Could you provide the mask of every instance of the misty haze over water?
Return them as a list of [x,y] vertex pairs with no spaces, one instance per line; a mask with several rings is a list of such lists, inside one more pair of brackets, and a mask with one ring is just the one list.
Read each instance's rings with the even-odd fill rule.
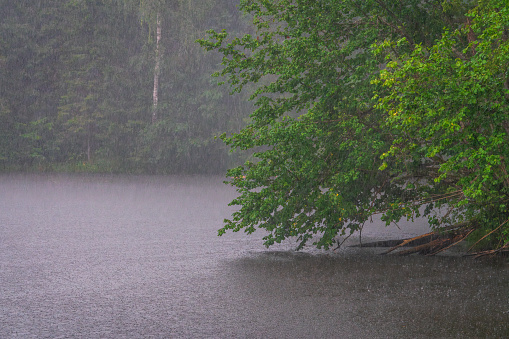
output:
[[[235,191],[222,183],[222,177],[187,176],[35,175],[11,174],[0,176],[0,338],[7,338],[321,338],[500,338],[509,336],[509,271],[506,263],[473,260],[457,256],[411,257],[380,256],[374,249],[345,247],[334,253],[307,248],[302,252],[293,252],[295,244],[289,241],[270,249],[263,248],[260,231],[250,236],[241,233],[229,233],[217,238],[217,230],[235,208],[226,206],[235,196]],[[427,231],[422,225],[400,225],[405,234],[395,228],[389,230],[375,224],[365,226],[365,241],[418,234]]]

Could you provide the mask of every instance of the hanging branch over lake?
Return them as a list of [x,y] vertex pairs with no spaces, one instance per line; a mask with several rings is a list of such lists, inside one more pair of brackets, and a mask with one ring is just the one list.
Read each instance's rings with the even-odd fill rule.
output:
[[[257,86],[251,98],[255,106],[249,125],[236,134],[223,134],[223,139],[233,150],[253,150],[255,159],[228,171],[229,183],[238,189],[239,196],[230,203],[238,208],[219,231],[220,236],[229,230],[251,233],[262,228],[268,233],[264,238],[266,247],[290,238],[296,239],[300,250],[310,239],[317,248],[330,248],[338,237],[361,231],[364,224],[372,215],[382,211],[382,220],[388,225],[403,218],[427,217],[434,233],[405,242],[425,241],[420,246],[399,253],[438,253],[468,237],[474,239],[489,234],[490,243],[481,244],[495,249],[505,248],[509,235],[507,223],[493,232],[509,215],[509,117],[506,85],[507,81],[509,13],[503,0],[490,0],[481,2],[391,1],[337,1],[281,0],[263,1],[241,1],[240,9],[252,16],[256,34],[236,37],[225,31],[209,31],[209,38],[199,41],[204,48],[223,54],[222,69],[215,73],[229,84],[232,92],[242,92],[248,85]],[[430,212],[445,207],[448,213],[438,218]]]

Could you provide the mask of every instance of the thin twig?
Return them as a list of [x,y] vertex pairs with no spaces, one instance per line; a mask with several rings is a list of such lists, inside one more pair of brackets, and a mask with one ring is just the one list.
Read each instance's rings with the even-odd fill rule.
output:
[[353,233],[350,233],[349,235],[344,238],[346,239],[342,239],[344,240],[340,242],[342,243],[338,243],[337,247],[332,251],[334,251],[338,250],[343,244],[345,241],[351,237]]

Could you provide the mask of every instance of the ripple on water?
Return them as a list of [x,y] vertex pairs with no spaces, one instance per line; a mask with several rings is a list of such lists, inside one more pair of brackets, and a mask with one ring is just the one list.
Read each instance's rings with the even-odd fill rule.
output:
[[[408,257],[380,256],[376,249],[344,247],[333,253],[308,248],[298,253],[291,250],[296,244],[288,241],[269,250],[262,247],[261,234],[229,233],[218,239],[216,231],[233,209],[226,205],[236,194],[217,177],[84,176],[76,175],[1,175],[0,181],[0,338],[78,337],[89,338],[164,337],[211,338],[242,337],[265,338],[317,338],[326,336],[336,338],[449,338],[509,337],[509,270],[507,262],[495,263],[458,257]],[[387,229],[376,225],[368,226],[365,240],[387,238]]]

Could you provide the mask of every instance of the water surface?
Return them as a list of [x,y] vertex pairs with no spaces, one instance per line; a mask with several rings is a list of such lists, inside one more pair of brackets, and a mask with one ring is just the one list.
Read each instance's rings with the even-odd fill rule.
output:
[[[289,241],[270,249],[262,247],[261,233],[249,236],[236,232],[217,237],[217,230],[234,209],[226,205],[235,195],[234,189],[222,184],[220,177],[177,177],[66,175],[1,175],[0,180],[0,338],[322,338],[509,338],[509,268],[507,262],[466,259],[458,256],[422,257],[379,256],[374,249],[346,247],[336,252],[326,252],[308,248],[298,253],[292,251],[295,244]],[[422,224],[404,224],[388,229],[376,222],[365,226],[365,240],[385,239],[390,236],[407,236],[427,231]]]

